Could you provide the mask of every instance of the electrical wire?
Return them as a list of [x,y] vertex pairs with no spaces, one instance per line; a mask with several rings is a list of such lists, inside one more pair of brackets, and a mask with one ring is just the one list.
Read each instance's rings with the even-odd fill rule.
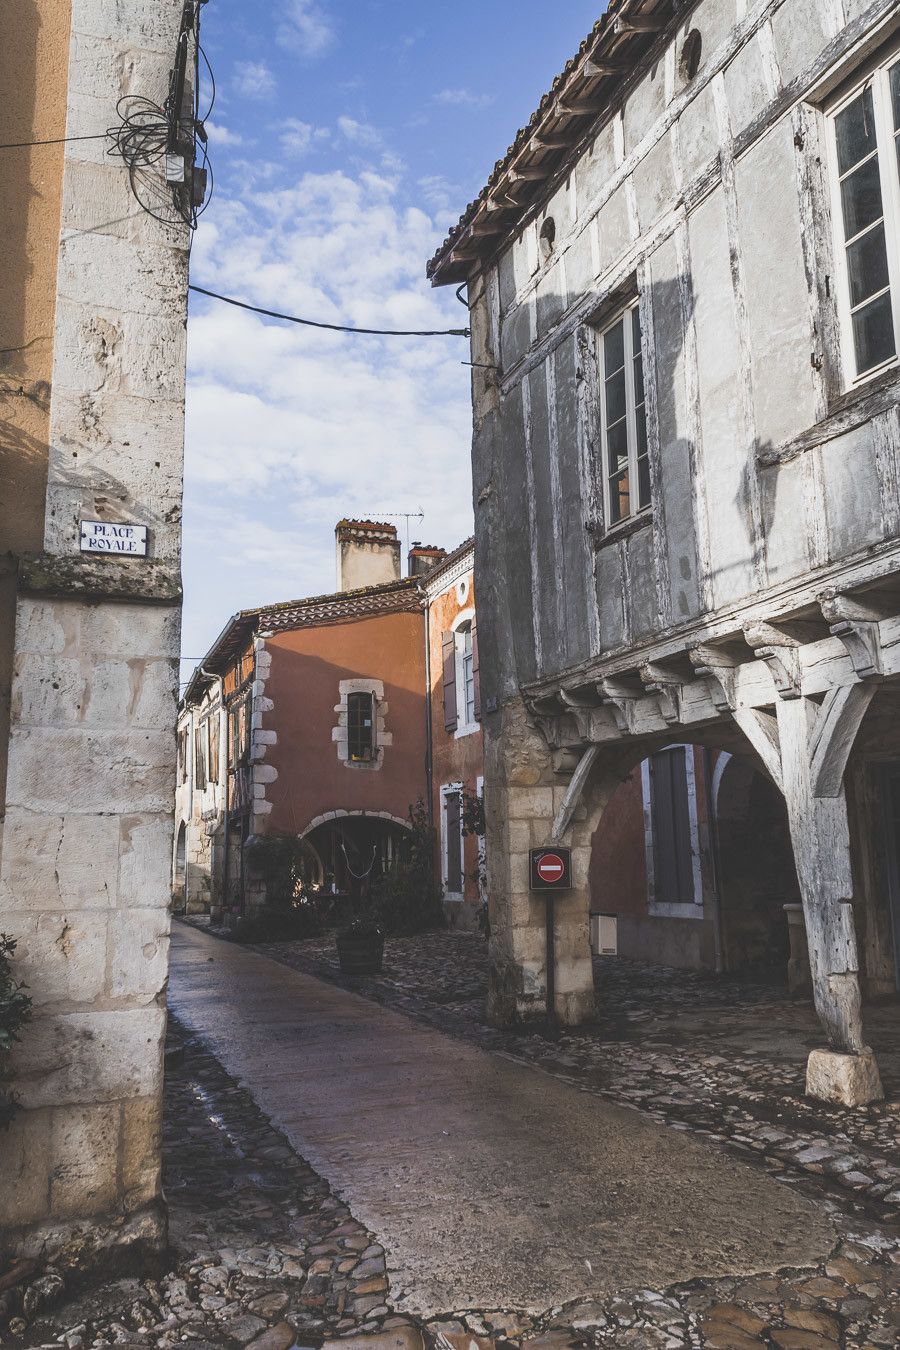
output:
[[102,133],[36,140],[23,142],[0,144],[0,150],[4,150],[63,144],[80,141],[99,140],[106,140],[110,134],[108,131]]
[[[113,142],[109,154],[118,154],[127,165],[132,193],[145,212],[165,225],[187,224],[193,231],[212,197],[213,177],[207,149],[208,139],[204,124],[212,112],[216,96],[215,76],[199,38],[201,8],[205,0],[185,0],[168,93],[162,105],[142,95],[126,95],[116,104],[119,123],[108,131]],[[200,57],[208,72],[211,89],[209,105],[202,117],[200,110]],[[185,68],[193,42],[194,76],[190,107],[185,111]],[[178,181],[171,181],[168,172],[170,159],[182,161]]]
[[332,331],[363,335],[417,337],[453,336],[470,337],[470,329],[424,330],[387,330],[348,326],[303,318],[260,307],[210,290],[190,283],[189,290],[245,310],[265,316],[305,326]]

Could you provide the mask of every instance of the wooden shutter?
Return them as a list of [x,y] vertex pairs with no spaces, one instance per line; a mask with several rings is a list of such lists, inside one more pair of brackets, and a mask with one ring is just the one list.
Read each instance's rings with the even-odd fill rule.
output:
[[655,753],[651,758],[651,790],[656,900],[665,903],[693,903],[695,899],[691,846],[691,833],[688,798],[685,750],[679,747]]
[[473,669],[474,703],[474,717],[476,721],[481,721],[481,716],[480,674],[479,665],[479,656],[477,630],[477,624],[474,618],[471,625],[472,639]]
[[445,632],[442,637],[443,686],[444,708],[444,720],[445,730],[452,732],[457,728],[458,720],[456,677],[456,649],[455,634],[451,632]]
[[445,795],[445,809],[447,852],[447,890],[452,894],[461,893],[463,888],[462,844],[460,824],[461,801],[459,792],[452,792]]

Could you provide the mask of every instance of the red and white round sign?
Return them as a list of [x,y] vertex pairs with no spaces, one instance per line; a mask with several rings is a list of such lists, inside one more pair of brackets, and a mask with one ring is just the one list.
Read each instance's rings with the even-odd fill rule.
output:
[[546,883],[556,883],[562,878],[565,868],[562,858],[551,852],[543,855],[537,862],[536,868],[539,878]]

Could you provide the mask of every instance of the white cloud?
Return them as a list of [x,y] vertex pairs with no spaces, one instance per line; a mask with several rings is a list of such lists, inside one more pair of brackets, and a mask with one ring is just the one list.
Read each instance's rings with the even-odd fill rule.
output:
[[381,133],[369,123],[359,121],[344,114],[337,119],[337,125],[340,132],[348,141],[361,146],[371,148],[380,148],[383,144],[383,139]]
[[[459,338],[407,339],[352,336],[282,324],[210,301],[192,305],[186,473],[187,605],[185,650],[202,652],[238,605],[329,591],[333,581],[333,526],[342,515],[426,509],[421,535],[450,547],[471,532],[469,374],[461,364],[468,357],[468,345]],[[466,318],[451,293],[431,290],[424,278],[424,264],[442,235],[431,216],[404,201],[397,179],[369,170],[357,172],[304,173],[280,186],[247,192],[246,201],[223,194],[197,233],[191,270],[198,283],[279,311],[355,326],[423,329],[460,327]]]
[[248,144],[247,139],[238,133],[232,131],[224,125],[213,121],[206,121],[205,127],[211,143],[218,147],[236,147]]
[[285,153],[291,156],[299,157],[307,153],[315,143],[329,140],[331,133],[327,128],[318,127],[295,118],[286,118],[279,125],[279,142]]
[[433,96],[436,102],[446,105],[465,107],[470,109],[483,108],[491,105],[494,101],[494,96],[486,94],[478,94],[465,88],[445,88]]
[[247,61],[235,63],[235,86],[239,94],[246,98],[258,100],[267,100],[273,96],[276,88],[276,81],[270,69],[264,61],[254,62]]
[[311,0],[289,0],[282,8],[282,19],[277,29],[277,39],[281,45],[306,57],[317,57],[331,46],[335,36],[332,22],[322,7]]

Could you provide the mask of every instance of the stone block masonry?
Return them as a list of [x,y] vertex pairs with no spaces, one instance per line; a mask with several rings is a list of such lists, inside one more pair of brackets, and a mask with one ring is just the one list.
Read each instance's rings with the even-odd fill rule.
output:
[[[0,1257],[42,1254],[70,1273],[139,1263],[145,1270],[166,1243],[166,1222],[160,1182],[160,1132],[168,954],[180,620],[180,541],[187,266],[187,228],[166,225],[144,213],[130,191],[127,169],[100,142],[68,142],[63,158],[58,243],[49,282],[55,293],[49,414],[44,450],[47,473],[42,535],[16,552],[17,577],[5,805],[0,814],[0,930],[16,938],[15,973],[28,983],[35,1011],[12,1061],[21,1110],[0,1146]],[[164,102],[175,53],[183,0],[71,0],[69,36],[62,38],[68,136],[88,135],[115,122],[118,99],[133,94]],[[82,518],[146,527],[147,558],[87,557],[78,546]],[[36,0],[48,23],[61,6]]]

